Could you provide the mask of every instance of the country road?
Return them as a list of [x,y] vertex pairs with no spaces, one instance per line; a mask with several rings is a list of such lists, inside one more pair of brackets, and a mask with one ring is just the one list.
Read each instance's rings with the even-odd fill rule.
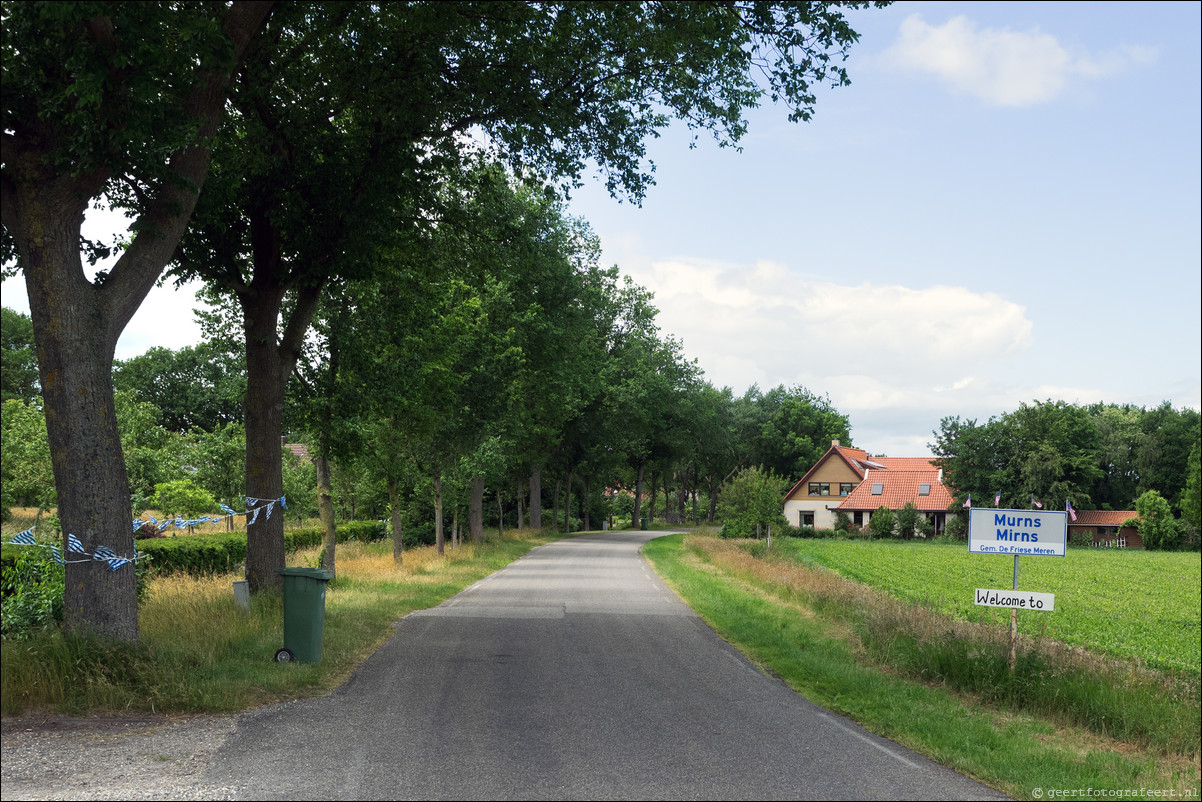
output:
[[541,547],[439,606],[399,621],[396,634],[342,688],[324,698],[288,703],[243,714],[203,778],[204,786],[231,789],[243,799],[734,799],[819,798],[1001,799],[1005,797],[803,700],[778,681],[763,674],[703,624],[652,572],[638,550],[652,532],[593,534]]

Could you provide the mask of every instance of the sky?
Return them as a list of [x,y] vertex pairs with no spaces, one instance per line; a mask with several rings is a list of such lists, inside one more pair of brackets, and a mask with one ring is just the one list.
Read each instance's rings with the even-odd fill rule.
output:
[[[654,293],[661,331],[677,338],[711,383],[742,395],[750,387],[803,386],[850,418],[852,444],[879,455],[923,456],[944,416],[984,420],[1038,400],[1201,408],[1202,397],[1202,3],[905,3],[848,14],[860,37],[846,64],[853,84],[821,91],[810,123],[788,123],[786,109],[767,104],[751,112],[741,150],[720,147],[677,124],[648,146],[657,179],[640,206],[610,198],[599,180],[586,179],[567,207],[589,221],[602,243],[603,259]],[[178,349],[199,340],[191,291],[154,290],[118,344],[117,358],[128,358],[155,344]],[[22,281],[3,282],[3,305],[28,312]]]

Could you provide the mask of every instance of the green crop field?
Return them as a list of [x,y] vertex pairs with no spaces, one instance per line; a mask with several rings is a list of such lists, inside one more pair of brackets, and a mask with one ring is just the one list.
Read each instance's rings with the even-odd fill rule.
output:
[[[1056,594],[1054,612],[1018,611],[1019,632],[1047,638],[1126,659],[1137,658],[1153,668],[1199,674],[1202,657],[1202,559],[1198,553],[1171,553],[1128,550],[1070,548],[1066,557],[1022,557],[1019,561],[1019,590]],[[781,550],[806,563],[821,565],[847,578],[881,589],[906,600],[927,604],[942,613],[963,620],[992,622],[1008,627],[1010,610],[974,605],[974,589],[1011,589],[1014,560],[1010,556],[969,554],[966,544],[884,541],[783,539]]]

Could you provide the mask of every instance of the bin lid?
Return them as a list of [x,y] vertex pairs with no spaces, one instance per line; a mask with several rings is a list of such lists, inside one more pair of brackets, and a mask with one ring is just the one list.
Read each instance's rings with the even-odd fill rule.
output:
[[322,569],[305,567],[284,567],[286,568],[277,569],[276,573],[282,576],[303,576],[318,580],[331,581],[334,577],[333,573]]

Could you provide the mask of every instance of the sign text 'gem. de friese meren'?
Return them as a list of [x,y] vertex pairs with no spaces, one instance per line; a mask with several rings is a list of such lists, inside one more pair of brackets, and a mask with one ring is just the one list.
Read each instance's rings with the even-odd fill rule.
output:
[[1035,556],[1065,556],[1067,537],[1067,513],[1060,511],[1044,511],[982,508],[971,508],[969,519],[969,553]]
[[1002,607],[1043,611],[1054,611],[1054,594],[1012,590],[977,589],[975,592],[974,600],[976,605],[981,606]]

